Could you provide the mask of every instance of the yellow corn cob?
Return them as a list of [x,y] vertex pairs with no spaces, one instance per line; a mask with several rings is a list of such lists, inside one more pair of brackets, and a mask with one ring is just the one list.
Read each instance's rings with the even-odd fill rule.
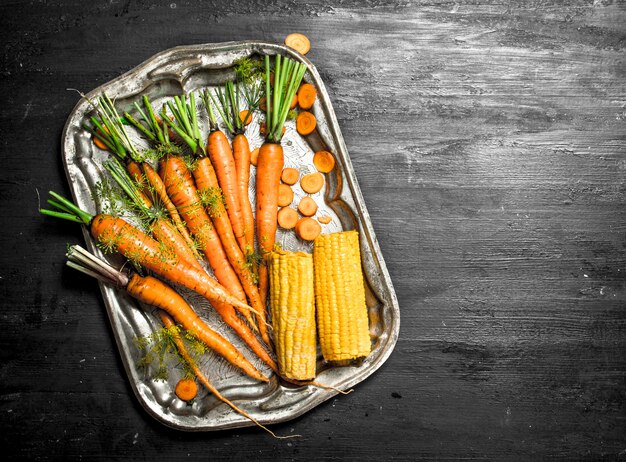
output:
[[291,379],[300,380],[309,380],[315,378],[316,370],[316,335],[314,293],[313,284],[313,264],[312,255],[304,252],[288,252],[277,250],[269,254],[270,290],[270,303],[275,347],[281,376]]
[[359,236],[357,231],[349,231],[322,235],[315,239],[313,255],[315,279],[315,294],[318,330],[322,354],[325,360],[338,363],[345,363],[368,355],[371,350],[368,313],[365,300],[365,289],[360,257]]

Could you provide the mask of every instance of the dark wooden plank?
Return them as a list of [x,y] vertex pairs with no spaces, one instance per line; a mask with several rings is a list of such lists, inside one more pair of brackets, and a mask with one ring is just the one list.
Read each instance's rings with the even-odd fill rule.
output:
[[[179,460],[184,457],[220,460],[446,460],[623,459],[626,455],[626,247],[625,243],[626,87],[626,6],[620,1],[506,2],[379,1],[231,2],[60,1],[50,2],[5,2],[1,5],[2,141],[4,163],[0,184],[4,232],[0,238],[3,335],[0,339],[2,444],[13,460],[140,459]],[[299,439],[274,440],[255,428],[199,435],[182,433],[160,426],[139,407],[127,382],[95,283],[62,268],[65,244],[83,240],[77,226],[49,221],[38,215],[39,196],[51,189],[69,192],[60,159],[60,135],[66,118],[79,97],[71,88],[88,91],[126,71],[163,49],[182,44],[257,39],[279,42],[292,31],[305,32],[314,43],[310,56],[327,84],[402,310],[400,341],[387,364],[348,395],[335,398],[303,416],[274,428],[279,434],[303,434]]]

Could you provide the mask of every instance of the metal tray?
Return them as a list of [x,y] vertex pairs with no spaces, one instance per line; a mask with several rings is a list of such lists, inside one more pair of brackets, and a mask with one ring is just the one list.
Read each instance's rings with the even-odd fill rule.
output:
[[[323,147],[334,153],[337,161],[336,167],[326,178],[325,188],[314,196],[320,207],[320,213],[330,215],[333,221],[323,227],[323,233],[352,229],[359,230],[373,352],[360,364],[340,367],[329,366],[318,354],[318,382],[343,390],[351,388],[377,370],[391,354],[397,339],[400,318],[398,303],[369,218],[335,114],[320,76],[310,61],[287,47],[274,44],[248,41],[176,47],[157,54],[139,66],[86,95],[91,100],[105,92],[115,101],[118,109],[129,109],[132,103],[147,94],[156,107],[172,96],[222,84],[234,76],[233,65],[240,58],[257,54],[282,54],[304,63],[309,67],[305,79],[318,88],[318,98],[312,110],[318,119],[318,132],[305,139],[298,135],[292,122],[288,122],[283,142],[286,166],[298,167],[302,172],[313,171],[312,154]],[[120,291],[101,284],[101,290],[121,357],[134,392],[147,412],[165,425],[185,431],[209,431],[254,425],[250,421],[203,390],[191,405],[180,401],[172,391],[178,377],[172,373],[169,382],[153,380],[151,368],[138,368],[137,363],[141,355],[134,339],[161,327],[151,307],[140,305]],[[337,394],[335,390],[311,386],[296,387],[282,382],[273,374],[269,384],[260,384],[244,376],[219,357],[207,353],[201,367],[219,390],[262,423],[270,424],[289,420],[301,415]],[[92,191],[105,175],[101,162],[110,154],[96,148],[84,127],[94,108],[82,98],[67,120],[62,139],[64,165],[74,199],[80,207],[93,213],[101,212],[104,205],[92,197]],[[226,334],[237,345],[241,346],[205,300],[188,292],[182,293],[207,322]],[[285,249],[311,251],[312,247],[296,238],[293,232],[278,231],[277,240]],[[259,120],[256,115],[247,132],[252,149],[263,144],[258,129]],[[242,346],[242,350],[265,374],[272,372]],[[88,248],[97,255],[103,256],[85,229],[84,233]],[[305,194],[296,187],[294,204]],[[105,255],[111,263],[123,263],[113,255]],[[252,167],[250,198],[254,190],[254,167]],[[206,131],[207,125],[205,119],[200,121]],[[142,140],[138,137],[134,140],[141,146]]]

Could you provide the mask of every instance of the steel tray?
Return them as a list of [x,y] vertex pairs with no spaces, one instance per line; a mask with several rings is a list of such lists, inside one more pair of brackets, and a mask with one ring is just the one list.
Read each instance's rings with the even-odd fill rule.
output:
[[[64,165],[74,199],[80,207],[93,213],[99,213],[105,205],[92,197],[93,190],[105,175],[102,162],[109,154],[96,148],[84,126],[94,111],[87,99],[94,100],[104,92],[115,100],[118,109],[126,110],[143,95],[147,95],[156,107],[172,96],[222,84],[234,76],[233,65],[240,58],[257,54],[282,54],[304,63],[309,67],[305,79],[318,88],[318,98],[312,110],[318,121],[317,133],[304,138],[297,134],[293,122],[288,122],[283,140],[286,166],[298,167],[301,172],[314,171],[312,156],[315,151],[324,148],[336,154],[337,166],[326,178],[325,188],[314,196],[320,207],[320,213],[330,215],[333,221],[322,228],[324,233],[352,229],[359,230],[373,351],[361,364],[339,367],[328,365],[318,354],[318,382],[343,390],[351,388],[377,370],[391,354],[398,336],[400,315],[397,300],[367,212],[337,120],[324,85],[316,69],[309,60],[285,46],[248,41],[175,47],[157,54],[134,69],[92,91],[76,105],[66,123],[62,140]],[[172,391],[178,378],[174,372],[168,382],[153,380],[151,368],[137,368],[141,354],[134,340],[161,326],[151,307],[140,305],[118,290],[101,284],[101,289],[120,354],[134,392],[146,411],[165,425],[185,431],[209,431],[253,425],[253,423],[203,390],[192,404],[181,402]],[[336,390],[310,386],[297,387],[282,382],[273,374],[269,384],[260,384],[242,375],[219,357],[207,354],[200,366],[223,394],[262,423],[270,424],[289,420],[301,415],[337,394]],[[188,292],[182,293],[208,323],[226,333],[236,345],[241,346],[205,300]],[[277,240],[285,249],[311,251],[312,246],[297,239],[293,232],[278,231]],[[258,128],[259,120],[257,115],[247,131],[252,149],[262,144]],[[123,263],[114,256],[102,254],[85,229],[85,237],[89,250],[113,263]],[[269,376],[272,372],[254,357],[253,363]],[[296,185],[294,205],[305,194]],[[254,192],[254,167],[251,168],[251,200]],[[200,124],[206,130],[207,124],[204,118]],[[252,353],[241,347],[251,359]]]

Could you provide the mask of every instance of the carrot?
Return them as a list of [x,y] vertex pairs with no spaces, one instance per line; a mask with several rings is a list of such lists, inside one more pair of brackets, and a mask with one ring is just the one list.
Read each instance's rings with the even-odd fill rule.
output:
[[322,150],[324,151],[318,151],[314,154],[313,158],[313,162],[318,171],[322,173],[328,173],[332,171],[335,165],[335,159],[332,153]]
[[301,111],[296,118],[296,129],[298,133],[304,136],[311,134],[315,130],[316,126],[316,119],[314,115],[310,112],[306,111]]
[[257,165],[258,160],[259,148],[255,148],[255,149],[251,151],[250,156],[250,163],[256,167]]
[[284,43],[291,48],[303,55],[304,55],[310,51],[310,41],[306,35],[299,33],[290,33],[285,39]]
[[254,379],[267,382],[267,378],[256,369],[230,342],[207,325],[196,313],[186,300],[171,287],[153,276],[140,276],[136,273],[128,274],[115,269],[102,260],[94,256],[79,246],[71,246],[67,256],[69,260],[68,265],[110,284],[124,288],[129,295],[141,302],[162,309],[186,330],[190,332],[199,340],[232,364]]
[[184,401],[190,401],[194,399],[197,395],[198,391],[198,386],[194,379],[184,378],[178,381],[175,388],[175,393],[178,398]]
[[301,109],[308,110],[312,107],[316,99],[317,93],[315,87],[311,84],[307,83],[303,83],[300,87],[297,94],[298,104]]
[[[260,148],[257,166],[256,181],[256,217],[257,243],[263,256],[273,250],[277,228],[277,217],[280,177],[284,162],[283,148],[280,144],[272,143],[264,143]],[[264,301],[266,299],[269,280],[268,267],[262,264],[259,268],[259,290]]]
[[251,159],[251,152],[249,146],[248,140],[244,134],[239,134],[234,136],[232,141],[233,153],[235,162],[238,188],[241,209],[243,217],[246,248],[242,250],[247,254],[254,251],[254,219],[249,194],[249,183]]
[[297,236],[301,239],[307,241],[311,241],[320,235],[321,231],[321,225],[315,220],[309,217],[303,217],[296,223],[295,230]]
[[298,214],[296,210],[290,207],[283,207],[278,211],[277,216],[277,222],[280,227],[284,229],[293,229],[298,221]]
[[299,176],[299,172],[297,169],[293,168],[284,168],[282,172],[281,177],[282,182],[289,185],[293,185],[297,183]]
[[298,212],[304,216],[309,217],[313,216],[317,212],[318,206],[314,199],[308,196],[304,196],[300,201],[298,205]]
[[294,197],[294,193],[292,189],[289,185],[285,184],[279,184],[278,188],[278,192],[277,205],[280,207],[284,207],[290,205]]
[[323,215],[325,216],[320,216],[316,219],[321,223],[324,224],[328,224],[332,221],[332,217],[328,215]]
[[291,102],[289,107],[290,109],[294,109],[298,104],[298,97],[296,93],[293,98]]
[[314,194],[320,191],[324,184],[324,178],[322,174],[318,172],[314,172],[303,176],[300,180],[300,185],[305,192],[310,194]]

